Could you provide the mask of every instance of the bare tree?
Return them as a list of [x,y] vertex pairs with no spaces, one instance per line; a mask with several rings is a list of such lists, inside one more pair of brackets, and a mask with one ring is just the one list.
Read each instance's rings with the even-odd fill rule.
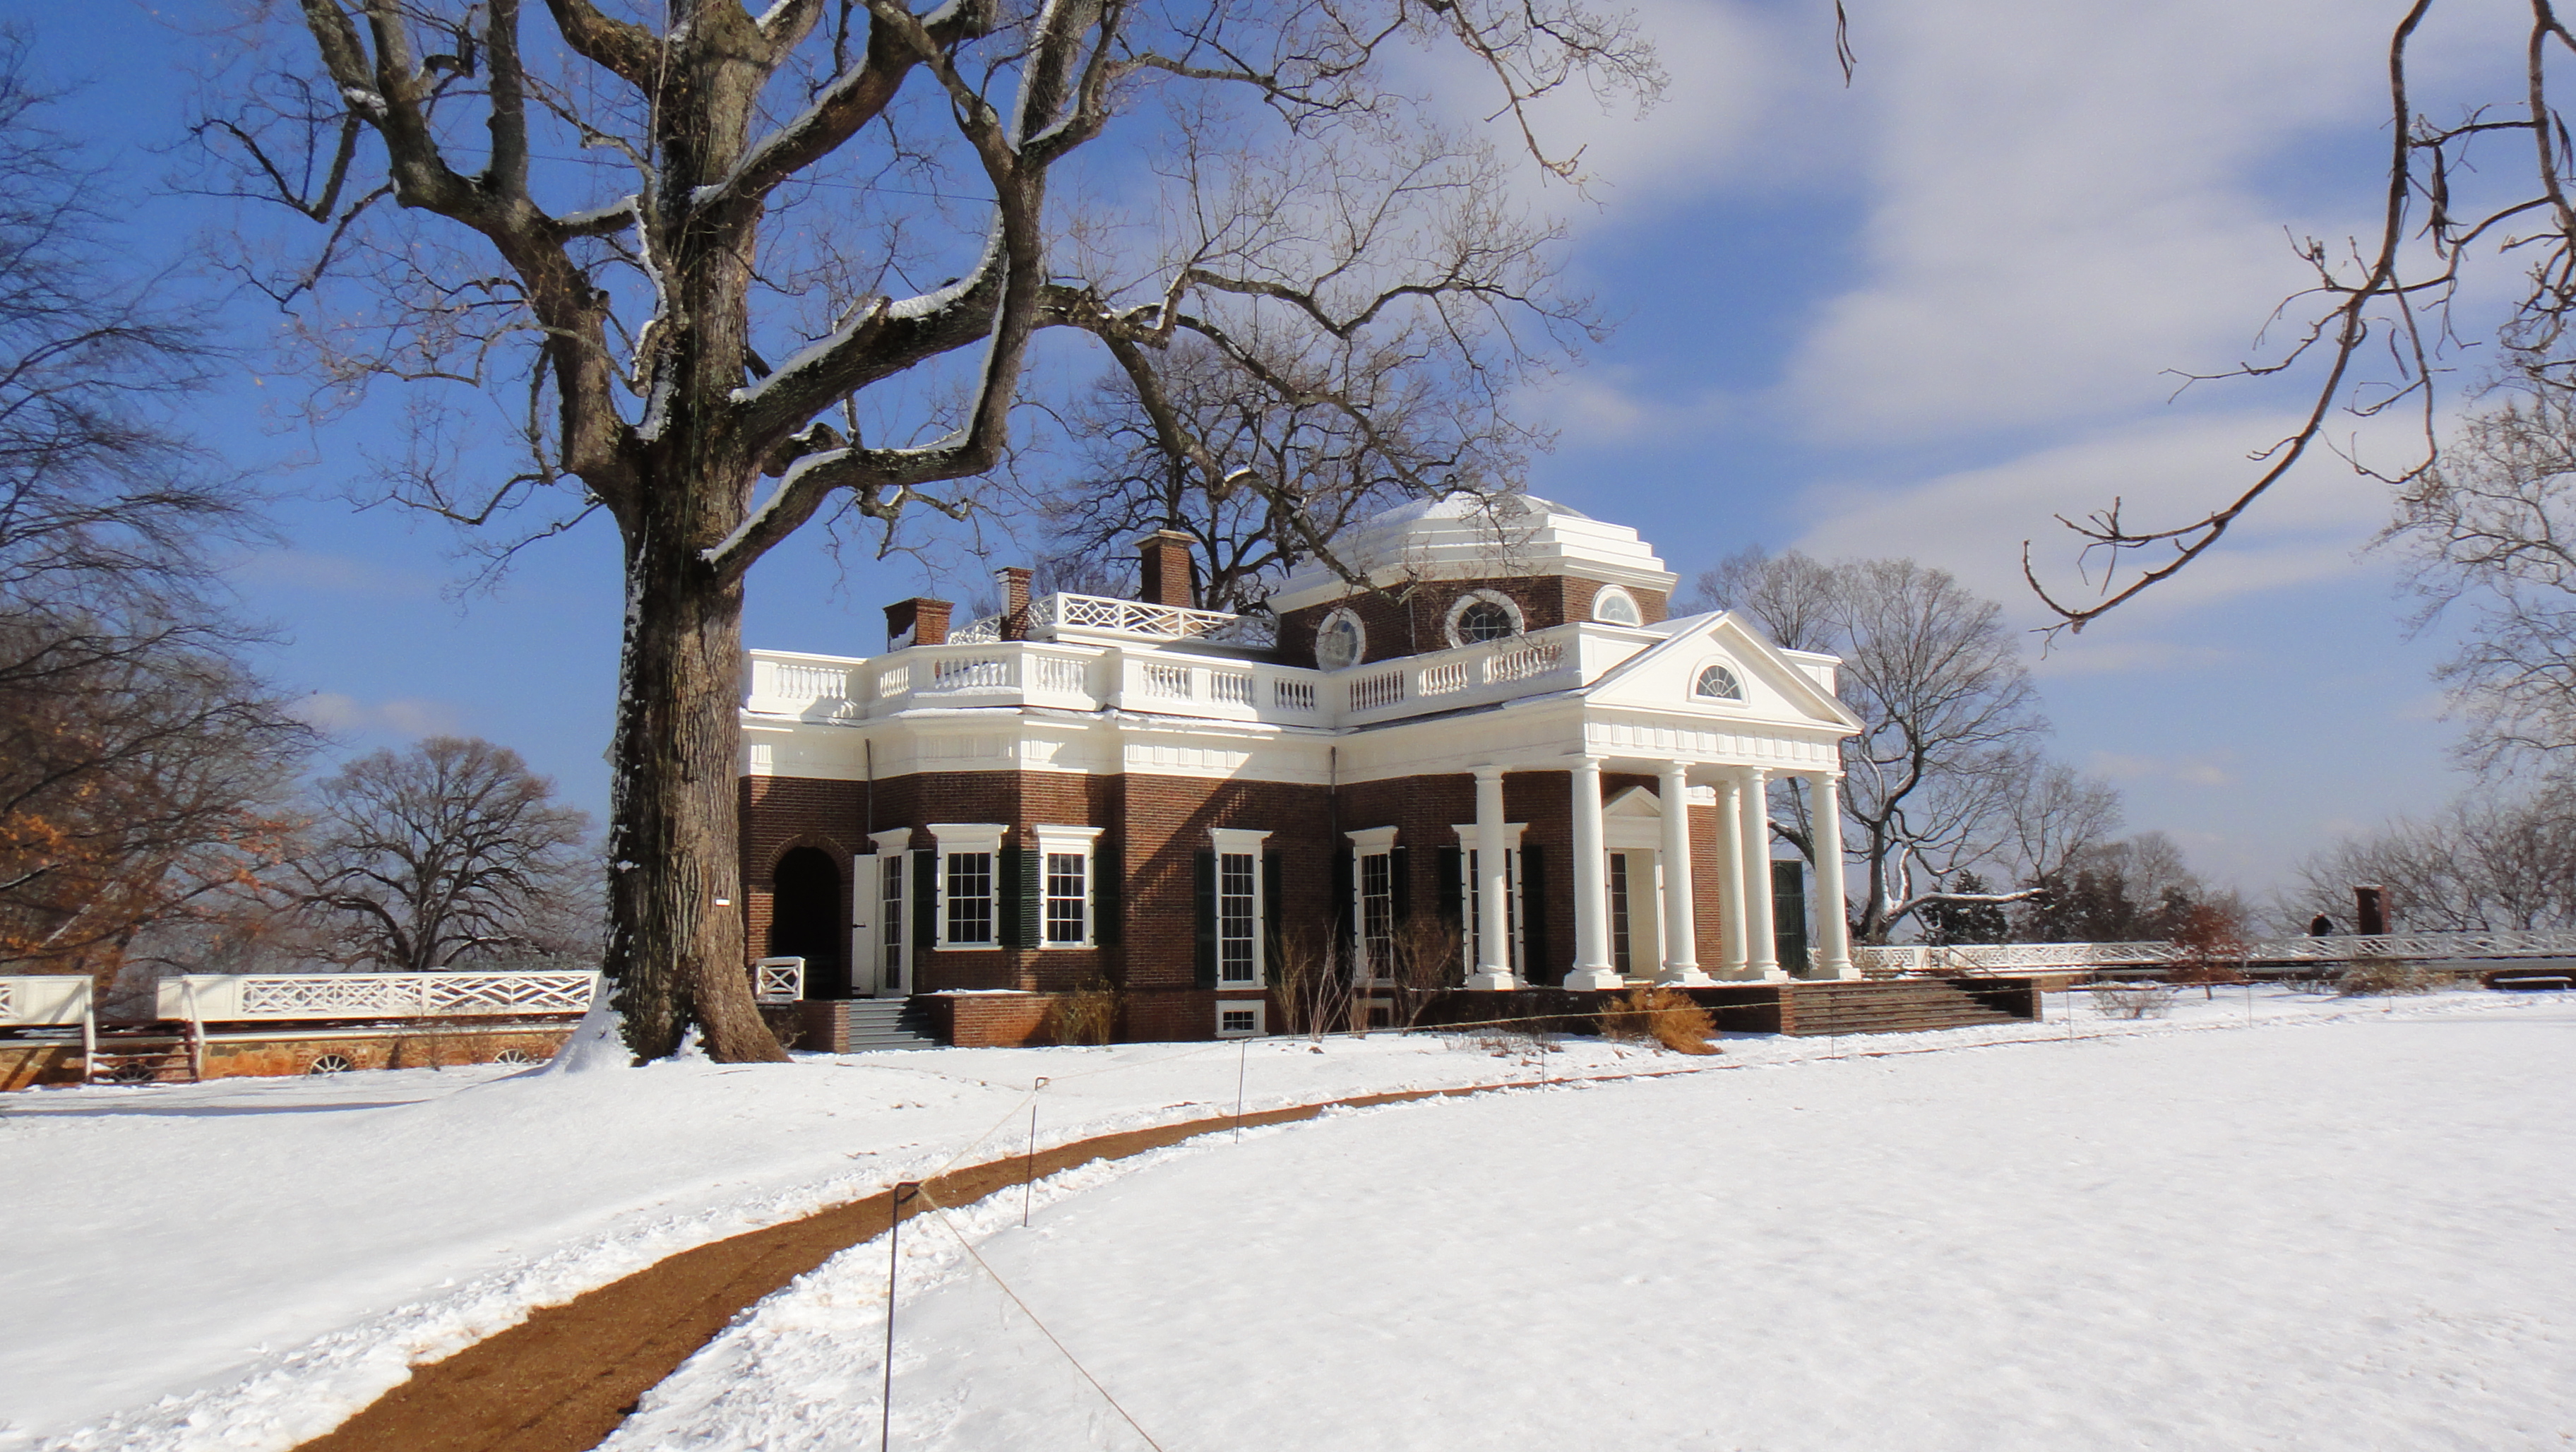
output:
[[2299,886],[2283,900],[2284,915],[2302,925],[2315,913],[2341,919],[2351,914],[2355,884],[2375,884],[2387,887],[2397,919],[2409,928],[2426,931],[2484,931],[2576,928],[2576,789],[2560,783],[2527,795],[2471,794],[2424,821],[2397,820],[2371,833],[2345,838],[2299,865]]
[[516,752],[479,739],[431,737],[402,752],[383,750],[358,758],[318,784],[302,901],[309,912],[329,926],[340,964],[402,972],[434,971],[466,964],[561,956],[568,927],[579,922],[582,898],[596,890],[595,864],[581,851],[590,831],[588,814],[555,801],[553,782],[532,772]]
[[[1362,401],[1324,397],[1272,361],[1310,356],[1287,340],[1418,339],[1499,392],[1582,332],[1581,313],[1555,290],[1544,228],[1521,221],[1490,153],[1452,138],[1387,82],[1396,55],[1428,42],[1462,47],[1516,123],[1531,100],[1581,83],[1651,91],[1654,64],[1627,24],[1558,0],[1532,4],[1132,5],[1126,0],[963,1],[917,12],[898,0],[783,0],[755,16],[735,0],[673,0],[661,24],[625,20],[584,0],[547,0],[548,34],[524,36],[521,4],[308,0],[280,34],[247,37],[269,71],[239,80],[200,129],[247,195],[280,203],[317,225],[322,242],[288,265],[249,268],[298,322],[327,405],[400,379],[427,419],[390,471],[397,496],[477,525],[540,495],[562,507],[547,529],[600,510],[620,529],[628,579],[610,840],[613,935],[605,958],[636,1054],[667,1055],[694,1019],[718,1058],[777,1055],[742,983],[733,815],[739,627],[745,574],[768,550],[817,518],[893,526],[915,506],[964,518],[1004,453],[1024,371],[1046,329],[1097,342],[1150,406],[1162,359],[1186,335],[1290,401],[1341,408],[1364,430]],[[487,480],[460,468],[452,409],[498,402],[529,457],[514,477]],[[1084,209],[1057,201],[1051,180],[1075,156],[1097,156]]]
[[2440,671],[2473,723],[2468,752],[2482,765],[2531,763],[2550,775],[2576,775],[2576,398],[2545,380],[2524,373],[2491,407],[2470,418],[2438,468],[2427,471],[2400,492],[2395,520],[2382,537],[2410,554],[2425,607],[2419,626],[2458,605],[2470,616],[2464,644]]
[[[2025,576],[2064,627],[2075,630],[2190,565],[2326,438],[2338,418],[2408,417],[2421,448],[2392,463],[2350,460],[2363,475],[2412,496],[2437,462],[2438,378],[2450,368],[2449,351],[2493,335],[2505,360],[2499,372],[2551,393],[2576,387],[2576,355],[2568,332],[2576,317],[2576,155],[2556,92],[2576,45],[2558,0],[2526,0],[2494,9],[2519,19],[2502,23],[2464,3],[2412,0],[2401,8],[2386,49],[2387,153],[2375,231],[2340,251],[2314,236],[2298,242],[2299,257],[2315,273],[2311,288],[2281,305],[2288,341],[2219,377],[2264,378],[2304,369],[2315,381],[2292,432],[2253,454],[2253,477],[2218,508],[2177,523],[2134,522],[2119,500],[2080,519],[2059,518],[2078,537],[2090,599],[2043,585],[2024,545]],[[2493,77],[2494,93],[2471,96],[2440,119],[2417,109],[2414,50],[2436,12],[2466,13],[2471,35],[2488,46],[2484,66],[2451,54],[2439,68],[2448,74]],[[2462,298],[2482,309],[2501,293],[2508,298],[2500,323],[2455,315]],[[2434,539],[2443,538],[2437,482]]]
[[[1697,605],[1740,611],[1780,645],[1842,656],[1841,695],[1865,725],[1844,747],[1845,849],[1859,862],[1862,896],[1853,915],[1853,931],[1865,941],[1879,941],[1931,903],[2017,901],[2032,891],[1966,892],[1943,884],[1980,863],[2006,862],[2017,843],[2063,853],[2070,842],[2101,830],[2107,789],[2046,769],[2036,748],[2047,729],[2016,638],[2003,624],[1999,607],[1968,592],[1946,573],[1905,559],[1823,563],[1794,551],[1774,557],[1757,551],[1736,556],[1698,577]],[[1814,860],[1808,805],[1799,784],[1775,785],[1769,808],[1774,832]]]
[[155,278],[136,275],[117,249],[114,193],[84,167],[79,143],[47,125],[54,96],[35,82],[24,37],[0,30],[0,961],[23,971],[91,971],[106,985],[138,932],[196,912],[273,864],[290,774],[312,737],[239,659],[256,635],[233,619],[215,571],[226,548],[258,533],[250,495],[172,423],[172,408],[200,389],[219,360],[195,318],[159,304]]

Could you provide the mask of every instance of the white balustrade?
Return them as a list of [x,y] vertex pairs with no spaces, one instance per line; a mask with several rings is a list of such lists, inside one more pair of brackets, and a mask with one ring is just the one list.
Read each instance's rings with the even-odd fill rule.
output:
[[[2228,957],[2252,964],[2331,964],[2373,959],[2464,962],[2536,957],[2576,957],[2576,932],[2502,931],[2310,936],[2250,941]],[[1852,951],[1855,965],[1870,972],[1944,972],[1985,974],[2058,969],[2137,968],[2162,969],[2192,958],[2192,950],[2168,941],[2085,943],[1855,946]]]
[[83,1022],[90,1008],[92,984],[86,973],[0,977],[0,1026],[78,1025]]
[[1352,681],[1347,688],[1347,709],[1354,713],[1374,710],[1401,703],[1404,699],[1405,672],[1398,670]]
[[1240,672],[1216,670],[1209,673],[1210,699],[1214,702],[1250,706],[1254,703],[1252,675],[1248,672]]
[[1158,700],[1185,701],[1194,699],[1191,667],[1184,665],[1147,661],[1142,666],[1139,674],[1144,695]]
[[965,657],[944,657],[933,660],[931,689],[938,691],[1006,689],[1013,684],[1013,655],[980,655]]
[[1420,672],[1418,694],[1424,698],[1455,693],[1467,689],[1470,679],[1468,663],[1464,661],[1451,661],[1426,667]]
[[157,989],[157,1015],[163,1019],[205,1021],[272,1021],[583,1013],[588,1007],[600,975],[580,971],[381,973],[377,974],[188,975],[163,979]]
[[1564,660],[1565,652],[1562,643],[1550,641],[1521,649],[1498,652],[1483,661],[1482,681],[1489,685],[1524,681],[1560,668]]
[[1042,654],[1036,656],[1036,688],[1046,691],[1073,694],[1086,692],[1086,664],[1081,658]]
[[1167,639],[1189,639],[1213,635],[1237,624],[1237,615],[1109,598],[1057,593],[1032,603],[1030,618],[1032,632],[1042,627],[1072,628]]
[[1316,685],[1313,681],[1279,677],[1272,680],[1273,706],[1279,710],[1301,713],[1313,713],[1317,705]]
[[948,644],[977,644],[996,643],[1001,640],[1002,615],[996,614],[973,621],[962,627],[951,631],[945,639]]

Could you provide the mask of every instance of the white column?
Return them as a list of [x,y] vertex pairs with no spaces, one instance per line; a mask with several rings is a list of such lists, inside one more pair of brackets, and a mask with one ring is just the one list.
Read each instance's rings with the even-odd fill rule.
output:
[[1743,890],[1746,900],[1745,922],[1748,952],[1747,978],[1777,981],[1788,975],[1778,966],[1771,887],[1765,768],[1744,768],[1741,849]]
[[1844,874],[1844,860],[1840,820],[1839,781],[1831,772],[1820,772],[1809,775],[1812,826],[1816,860],[1813,911],[1817,931],[1811,976],[1822,979],[1858,979],[1861,975],[1851,961]]
[[1721,928],[1722,976],[1732,979],[1745,978],[1748,964],[1742,858],[1742,788],[1731,771],[1721,776],[1716,788],[1719,797],[1718,842]]
[[1625,985],[1611,958],[1611,932],[1600,759],[1591,757],[1578,758],[1571,771],[1572,838],[1575,940],[1575,960],[1564,986],[1575,991],[1616,990]]
[[1708,985],[1715,981],[1699,969],[1697,962],[1690,851],[1687,768],[1681,763],[1668,763],[1661,774],[1659,807],[1661,812],[1665,958],[1657,983],[1684,986]]
[[1509,990],[1520,986],[1510,969],[1509,938],[1508,870],[1501,767],[1481,766],[1475,768],[1476,794],[1475,875],[1478,889],[1477,954],[1476,972],[1464,983],[1469,990]]

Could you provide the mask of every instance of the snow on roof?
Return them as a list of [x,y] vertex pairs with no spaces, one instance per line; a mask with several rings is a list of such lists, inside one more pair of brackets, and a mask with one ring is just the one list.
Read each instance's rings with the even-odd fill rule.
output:
[[[1677,580],[1632,527],[1605,523],[1551,501],[1520,493],[1481,496],[1462,492],[1407,502],[1360,523],[1336,543],[1344,561],[1379,585],[1403,578],[1482,578],[1565,575],[1668,593]],[[1270,601],[1273,611],[1295,610],[1344,596],[1350,588],[1338,574],[1316,562],[1293,572]]]

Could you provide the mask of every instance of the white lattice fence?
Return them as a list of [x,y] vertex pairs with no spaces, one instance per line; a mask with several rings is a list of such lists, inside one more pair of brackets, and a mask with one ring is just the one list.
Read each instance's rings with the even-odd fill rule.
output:
[[751,968],[755,1000],[766,1003],[795,1002],[802,999],[806,960],[802,957],[777,957],[756,960]]
[[157,1012],[161,1018],[206,1021],[264,1021],[578,1014],[588,1008],[599,976],[586,971],[536,971],[509,973],[193,975],[162,981]]
[[[2343,963],[2372,959],[2420,961],[2467,961],[2576,956],[2576,932],[2506,931],[2309,936],[2257,941],[2244,945],[2242,960],[2252,964]],[[2008,973],[2044,969],[2164,968],[2184,959],[2186,951],[2171,942],[2140,942],[1961,945],[1948,946],[1904,945],[1854,947],[1853,960],[1865,973],[1920,972]]]
[[1231,614],[1102,597],[1058,593],[1032,604],[1031,624],[1104,630],[1127,634],[1175,639],[1211,636],[1237,624],[1237,617]]

